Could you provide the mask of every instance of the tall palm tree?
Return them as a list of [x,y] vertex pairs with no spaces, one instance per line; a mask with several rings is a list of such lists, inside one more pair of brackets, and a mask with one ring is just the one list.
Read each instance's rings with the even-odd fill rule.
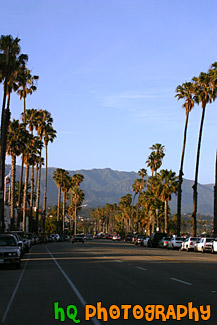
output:
[[29,133],[24,152],[24,162],[26,166],[25,175],[24,191],[23,204],[23,223],[22,227],[23,231],[26,231],[26,209],[27,195],[28,179],[29,173],[29,169],[30,165],[32,165],[36,155],[39,155],[39,153],[41,150],[42,145],[43,145],[39,137],[33,135]]
[[[46,110],[39,110],[37,116],[37,121],[36,125],[37,135],[38,135],[40,140],[43,141],[43,138],[45,130],[48,126],[52,126],[53,120],[51,117],[51,114]],[[39,210],[40,194],[40,190],[41,172],[41,164],[39,161],[38,180],[37,190],[36,203],[36,227],[38,227],[38,218]],[[40,154],[40,158],[41,160],[42,151],[41,149]]]
[[148,159],[146,162],[148,167],[150,167],[152,174],[153,177],[154,175],[160,167],[161,167],[163,158],[165,155],[164,150],[164,146],[160,144],[157,143],[153,145],[150,148],[152,151],[148,158]]
[[60,168],[58,168],[54,171],[53,175],[53,179],[55,182],[57,186],[58,190],[58,196],[57,213],[57,222],[59,222],[60,216],[60,210],[61,194],[61,188],[63,183],[63,179],[65,172],[65,170]]
[[192,214],[193,222],[192,228],[193,236],[196,236],[197,224],[196,216],[197,212],[197,207],[198,195],[197,191],[198,179],[199,166],[200,152],[202,136],[203,126],[204,122],[206,105],[212,102],[212,89],[210,85],[210,78],[209,74],[203,72],[201,73],[200,73],[199,77],[195,77],[192,79],[194,83],[195,91],[194,100],[197,104],[201,103],[202,111],[201,121],[200,126],[198,141],[197,154],[196,163],[195,174],[195,178],[193,188],[193,210]]
[[156,196],[163,202],[164,202],[165,207],[164,212],[165,212],[165,216],[164,229],[165,233],[168,233],[168,203],[171,199],[172,194],[177,192],[178,186],[178,179],[176,176],[175,172],[172,172],[172,170],[161,170],[160,173],[155,174],[155,184]]
[[43,219],[43,224],[44,226],[46,211],[47,191],[47,178],[48,160],[48,155],[47,151],[48,143],[51,142],[51,144],[54,140],[56,136],[56,132],[51,125],[47,125],[44,130],[44,144],[46,153],[45,156],[45,181],[44,190],[43,207],[43,213],[42,211]]
[[61,191],[62,189],[63,197],[63,202],[62,219],[62,230],[63,234],[65,230],[65,212],[66,198],[66,194],[69,190],[71,186],[71,177],[70,177],[68,172],[66,171],[65,170],[64,176],[62,182]]
[[186,100],[182,106],[185,110],[186,115],[184,133],[183,144],[179,174],[179,182],[177,198],[177,233],[178,237],[180,235],[181,219],[181,208],[182,192],[183,172],[183,168],[185,151],[187,132],[188,123],[189,115],[190,112],[194,106],[193,93],[194,95],[194,87],[193,83],[189,82],[186,82],[176,88],[176,93],[175,98],[176,96],[178,100],[182,99]]
[[20,155],[24,151],[25,147],[25,142],[27,138],[27,133],[24,125],[19,123],[19,120],[12,119],[14,120],[10,122],[9,127],[7,141],[7,154],[11,156],[11,190],[10,209],[11,229],[15,228],[14,227],[15,217],[15,188],[16,168],[16,157]]
[[72,204],[74,207],[74,235],[76,235],[77,231],[77,210],[80,205],[81,205],[85,198],[85,195],[83,190],[78,186],[73,186],[72,191]]
[[4,36],[3,34],[0,39],[0,80],[3,84],[3,98],[1,120],[0,145],[0,222],[2,230],[4,230],[4,185],[5,163],[6,148],[8,127],[10,118],[10,111],[8,106],[6,109],[6,99],[8,92],[8,83],[16,70],[18,66],[18,56],[20,52],[20,47],[19,45],[20,39],[16,38],[15,39],[10,35]]
[[[31,71],[27,68],[25,60],[23,60],[20,65],[18,72],[17,81],[17,93],[21,99],[19,100],[23,100],[23,121],[25,125],[26,123],[26,99],[27,95],[30,95],[37,90],[36,83],[39,78],[37,75],[33,76],[31,75]],[[23,171],[24,157],[22,156],[21,170],[20,179],[20,186],[22,183],[23,175]],[[18,206],[20,206],[21,202],[20,197],[20,192],[19,190]]]

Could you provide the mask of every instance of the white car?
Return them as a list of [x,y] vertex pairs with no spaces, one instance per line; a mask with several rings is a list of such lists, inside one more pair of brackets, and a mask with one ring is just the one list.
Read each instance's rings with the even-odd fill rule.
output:
[[143,245],[144,247],[148,247],[148,244],[150,237],[146,237],[143,241]]
[[215,253],[217,253],[217,239],[216,237],[212,244],[212,251],[213,255]]
[[120,235],[114,235],[112,238],[113,241],[120,241],[121,239]]
[[188,252],[190,250],[194,250],[194,248],[196,244],[196,242],[197,242],[201,239],[198,237],[190,237],[186,238],[184,242],[183,242],[181,246],[181,250],[186,250]]
[[167,249],[180,249],[182,244],[185,239],[184,237],[174,237],[169,241],[168,242]]
[[205,238],[201,238],[196,244],[194,250],[196,252],[200,251],[200,252],[204,253],[206,251],[212,251],[213,244],[214,238],[208,237],[203,237]]

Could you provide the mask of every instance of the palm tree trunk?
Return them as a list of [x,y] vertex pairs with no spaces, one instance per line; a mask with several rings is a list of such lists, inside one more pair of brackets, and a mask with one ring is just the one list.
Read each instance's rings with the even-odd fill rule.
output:
[[47,161],[47,145],[45,145],[46,157],[45,175],[45,180],[44,191],[43,206],[43,214],[42,212],[43,218],[43,230],[44,232],[45,225],[45,221],[46,209],[47,193],[47,164],[48,166]]
[[61,195],[61,188],[59,185],[58,190],[58,198],[57,213],[57,222],[59,222],[60,216],[60,209]]
[[4,138],[5,134],[5,114],[6,98],[7,94],[8,76],[8,68],[10,59],[9,56],[9,49],[6,54],[6,71],[4,83],[4,90],[2,107],[1,122],[0,143],[0,231],[4,231],[5,226],[4,221],[4,184],[5,166],[5,162],[4,143],[6,143]]
[[165,205],[165,222],[164,231],[167,235],[168,231],[168,203],[165,199],[164,203]]
[[217,237],[217,152],[216,155],[216,159],[215,174],[215,179],[214,194],[214,222],[213,220],[214,225],[213,230],[214,228],[214,237]]
[[64,190],[63,195],[63,205],[62,220],[62,231],[64,234],[65,228],[65,197],[66,193]]
[[198,143],[197,154],[196,164],[195,175],[195,179],[193,187],[192,185],[193,191],[193,209],[192,216],[193,220],[192,221],[192,230],[193,236],[196,236],[197,226],[196,213],[197,215],[197,201],[198,197],[197,188],[198,180],[199,164],[200,152],[202,135],[204,119],[205,115],[205,106],[207,105],[202,105],[202,114],[200,127]]
[[33,204],[34,188],[34,165],[32,165],[31,181],[31,188],[30,203],[30,217],[29,224],[30,232],[32,232],[33,226]]
[[38,182],[37,191],[36,206],[36,230],[38,233],[38,229],[39,215],[39,210],[40,194],[40,188],[41,172],[41,151],[40,154],[39,166],[38,175]]
[[179,173],[179,182],[178,186],[177,203],[177,235],[180,236],[181,222],[181,209],[182,191],[182,187],[183,177],[182,179],[183,173],[183,168],[185,151],[187,132],[188,120],[189,116],[189,112],[186,113],[186,118],[184,132],[183,146],[181,159],[181,163]]
[[22,229],[24,232],[27,231],[26,226],[26,211],[27,195],[28,180],[29,168],[29,164],[26,165],[25,178],[24,188],[23,205],[23,222]]
[[15,210],[14,212],[15,206],[14,201],[15,189],[15,185],[16,167],[16,155],[12,155],[11,158],[11,189],[10,206],[10,214],[11,226],[11,230],[14,230],[15,218]]

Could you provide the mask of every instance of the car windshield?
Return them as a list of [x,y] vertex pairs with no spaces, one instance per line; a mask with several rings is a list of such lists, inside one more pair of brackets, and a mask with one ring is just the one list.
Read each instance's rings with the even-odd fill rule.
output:
[[215,240],[211,238],[207,238],[206,241],[207,242],[213,242]]
[[193,241],[197,241],[201,239],[196,237],[195,237],[191,237],[190,240]]
[[184,241],[186,239],[182,237],[176,237],[175,240],[178,241]]
[[14,238],[12,237],[0,237],[0,246],[16,246],[16,242]]

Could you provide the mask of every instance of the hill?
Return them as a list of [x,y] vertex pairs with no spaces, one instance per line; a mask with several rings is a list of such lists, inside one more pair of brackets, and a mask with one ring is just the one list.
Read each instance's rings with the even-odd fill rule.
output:
[[[118,203],[122,196],[132,192],[131,188],[133,183],[138,176],[136,172],[130,172],[118,171],[107,168],[103,169],[81,170],[72,171],[68,171],[71,176],[76,173],[81,173],[84,177],[84,181],[81,187],[85,191],[86,203],[90,207],[96,207],[105,205],[107,203]],[[203,185],[198,183],[198,213],[205,215],[213,215],[213,185],[211,184]],[[184,178],[182,190],[182,213],[192,213],[193,196],[192,189],[193,181],[185,179]],[[48,184],[47,203],[49,207],[57,204],[57,188],[55,183],[53,180],[53,172],[57,169],[50,167],[48,170]],[[44,189],[45,169],[42,167],[41,180],[41,204],[42,204]],[[173,196],[170,205],[172,214],[176,212],[176,196]],[[20,174],[20,166],[17,166],[17,172],[16,179],[19,180]],[[6,175],[10,169],[10,165],[6,165]]]

